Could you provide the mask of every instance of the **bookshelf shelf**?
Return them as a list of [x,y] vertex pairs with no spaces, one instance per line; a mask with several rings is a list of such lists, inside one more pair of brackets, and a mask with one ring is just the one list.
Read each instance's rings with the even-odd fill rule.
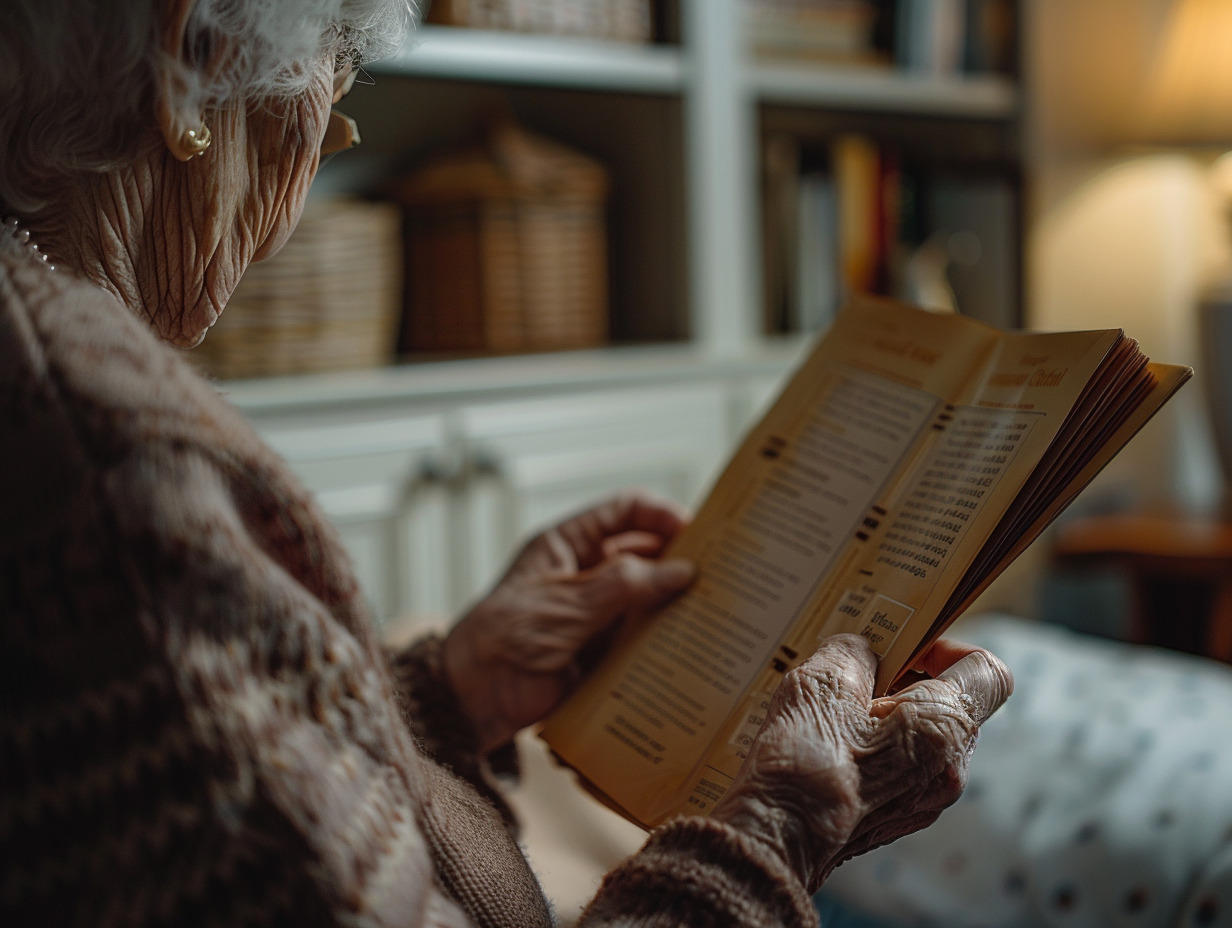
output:
[[[588,154],[610,169],[609,230],[611,341],[615,346],[674,345],[721,358],[742,357],[775,337],[809,332],[769,305],[788,260],[771,262],[768,223],[786,221],[767,214],[768,144],[791,138],[804,159],[791,170],[812,173],[836,140],[860,135],[926,183],[923,235],[954,229],[960,259],[970,258],[972,234],[981,238],[983,265],[952,263],[946,273],[979,281],[965,299],[977,308],[992,303],[987,320],[1014,326],[1021,318],[1022,191],[1020,122],[1025,109],[1011,54],[983,59],[994,69],[972,73],[956,66],[945,76],[927,76],[923,66],[828,64],[756,56],[746,0],[654,0],[661,41],[643,44],[432,25],[422,26],[402,52],[371,67],[377,86],[357,90],[345,107],[363,128],[364,144],[324,172],[325,189],[381,194],[389,180],[432,152],[466,143],[486,113],[504,110],[527,129]],[[877,279],[898,288],[896,256]],[[968,0],[973,4],[1012,5],[1016,0]]]
[[1002,76],[923,77],[898,69],[871,67],[828,67],[804,65],[753,65],[747,71],[746,86],[760,102],[802,105],[853,110],[964,118],[1009,119],[1017,114],[1019,94],[1013,82]]
[[681,93],[684,82],[684,66],[679,47],[666,45],[645,45],[485,31],[452,27],[425,25],[418,31],[414,41],[398,54],[370,67],[375,73],[396,74],[403,76],[602,91],[661,94]]

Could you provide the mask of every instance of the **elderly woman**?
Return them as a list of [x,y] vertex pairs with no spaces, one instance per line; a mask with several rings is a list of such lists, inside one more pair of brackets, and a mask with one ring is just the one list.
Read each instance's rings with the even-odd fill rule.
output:
[[[0,236],[0,765],[0,923],[17,924],[214,924],[549,925],[551,911],[509,830],[489,762],[563,697],[587,642],[628,611],[661,602],[690,583],[690,565],[654,558],[684,519],[671,505],[635,493],[601,505],[532,540],[497,586],[448,633],[391,656],[381,651],[338,540],[304,490],[220,397],[167,346],[194,346],[221,312],[247,264],[275,252],[294,227],[321,155],[331,107],[360,61],[399,42],[407,11],[389,0],[7,0],[0,38],[0,209],[9,217]],[[929,823],[960,792],[979,723],[1005,699],[1012,683],[1000,662],[980,650],[939,645],[925,663],[932,678],[884,699],[871,699],[874,657],[860,638],[831,639],[784,684],[740,779],[711,817],[670,822],[609,876],[583,918],[590,925],[807,925],[816,921],[808,895],[841,860]]]

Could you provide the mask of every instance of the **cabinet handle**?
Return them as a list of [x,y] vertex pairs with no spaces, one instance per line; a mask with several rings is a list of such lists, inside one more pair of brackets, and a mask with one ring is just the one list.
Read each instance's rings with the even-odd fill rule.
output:
[[468,466],[468,474],[475,477],[498,479],[504,476],[506,468],[498,453],[490,449],[479,448],[472,451]]
[[463,468],[457,456],[429,455],[422,460],[419,466],[414,483],[419,485],[428,484],[439,484],[450,485],[458,483],[464,478]]
[[436,454],[426,456],[419,464],[412,486],[432,484],[439,485],[460,486],[470,479],[481,478],[498,479],[504,476],[506,468],[499,455],[488,449],[476,449],[464,458],[458,455]]

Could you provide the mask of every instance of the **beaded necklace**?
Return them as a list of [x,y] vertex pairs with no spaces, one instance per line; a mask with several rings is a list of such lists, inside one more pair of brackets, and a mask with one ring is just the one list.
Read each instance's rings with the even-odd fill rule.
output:
[[43,264],[51,271],[55,271],[55,265],[51,263],[48,255],[42,251],[36,243],[32,241],[28,230],[21,227],[19,221],[12,217],[5,217],[0,220],[0,227],[3,231],[2,235],[12,240],[18,247]]

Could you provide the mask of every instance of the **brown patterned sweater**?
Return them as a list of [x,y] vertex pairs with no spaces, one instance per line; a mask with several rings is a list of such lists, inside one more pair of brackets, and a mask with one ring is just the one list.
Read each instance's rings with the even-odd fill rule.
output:
[[[115,299],[68,274],[38,266],[0,240],[0,924],[534,926],[550,924],[550,909],[492,798],[469,729],[442,694],[435,641],[424,642],[389,660],[367,620],[348,559],[310,497],[234,410]],[[692,820],[669,824],[608,878],[583,920],[593,926],[815,925],[809,899],[778,860],[719,824]]]

